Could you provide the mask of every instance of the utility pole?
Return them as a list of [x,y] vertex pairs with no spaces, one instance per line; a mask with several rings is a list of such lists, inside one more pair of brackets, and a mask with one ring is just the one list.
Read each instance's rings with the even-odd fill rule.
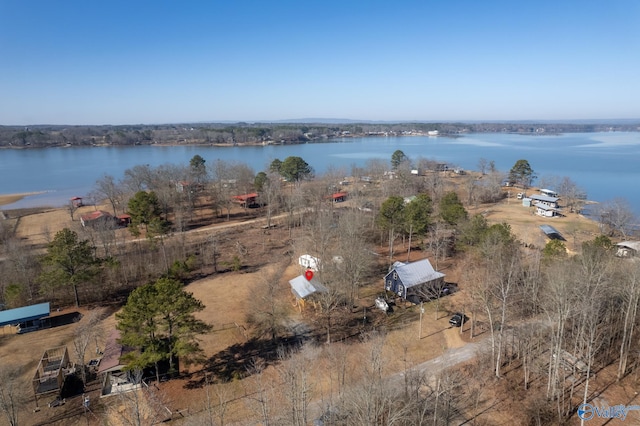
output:
[[422,326],[422,320],[424,312],[423,303],[422,301],[420,304],[420,311],[419,330],[419,340],[421,340]]

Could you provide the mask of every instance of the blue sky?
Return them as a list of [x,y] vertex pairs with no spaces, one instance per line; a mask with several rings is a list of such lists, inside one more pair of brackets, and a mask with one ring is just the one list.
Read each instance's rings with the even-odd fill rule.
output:
[[53,124],[119,124],[218,121],[244,121],[325,118],[398,121],[403,120],[559,120],[640,118],[640,3],[636,0],[493,1],[463,0],[380,1],[376,0],[218,1],[66,1],[0,0],[0,125]]

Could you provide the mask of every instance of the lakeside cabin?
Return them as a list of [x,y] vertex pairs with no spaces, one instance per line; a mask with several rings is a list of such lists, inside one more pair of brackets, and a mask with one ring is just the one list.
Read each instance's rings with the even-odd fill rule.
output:
[[545,195],[543,196],[558,198],[558,193],[552,190],[548,189],[540,189],[539,191],[541,195]]
[[536,211],[535,212],[538,216],[547,217],[554,217],[560,214],[560,210],[558,204],[558,198],[544,195],[535,195],[535,194],[528,197],[532,202],[531,204],[535,207]]

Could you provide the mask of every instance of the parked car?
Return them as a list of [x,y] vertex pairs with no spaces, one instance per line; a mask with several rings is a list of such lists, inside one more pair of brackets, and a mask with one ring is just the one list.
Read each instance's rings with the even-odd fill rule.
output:
[[456,327],[461,327],[465,321],[466,323],[468,319],[463,313],[456,313],[450,318],[449,323],[451,326]]

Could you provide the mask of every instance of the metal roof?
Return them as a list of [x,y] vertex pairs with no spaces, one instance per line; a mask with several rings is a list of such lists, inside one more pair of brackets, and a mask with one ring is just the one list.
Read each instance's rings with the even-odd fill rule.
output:
[[2,311],[0,311],[0,326],[13,325],[31,320],[40,319],[49,315],[50,313],[50,302],[38,304]]
[[545,233],[547,237],[552,238],[556,238],[561,240],[565,240],[564,239],[561,234],[557,229],[550,225],[540,225],[540,229]]
[[533,194],[535,195],[531,195],[527,198],[530,198],[534,200],[547,202],[554,203],[555,203],[560,199],[556,197],[551,197],[543,195],[539,195]]
[[313,277],[310,281],[306,279],[303,275],[301,275],[289,281],[292,291],[298,298],[303,299],[314,293],[319,292],[328,292],[327,288],[323,286],[317,278]]
[[547,205],[543,203],[535,203],[534,206],[543,210],[547,211],[551,210],[556,211],[558,211],[558,209],[554,207]]
[[615,246],[628,248],[636,251],[640,251],[640,241],[624,241],[616,244],[617,245]]
[[405,287],[406,288],[432,281],[445,276],[445,274],[435,271],[427,258],[422,260],[410,263],[406,263],[396,262],[391,273],[395,271]]
[[123,354],[123,346],[118,341],[120,338],[120,333],[118,329],[113,329],[106,342],[105,347],[98,371],[99,374],[107,372],[118,371],[125,367],[125,365],[119,361]]

